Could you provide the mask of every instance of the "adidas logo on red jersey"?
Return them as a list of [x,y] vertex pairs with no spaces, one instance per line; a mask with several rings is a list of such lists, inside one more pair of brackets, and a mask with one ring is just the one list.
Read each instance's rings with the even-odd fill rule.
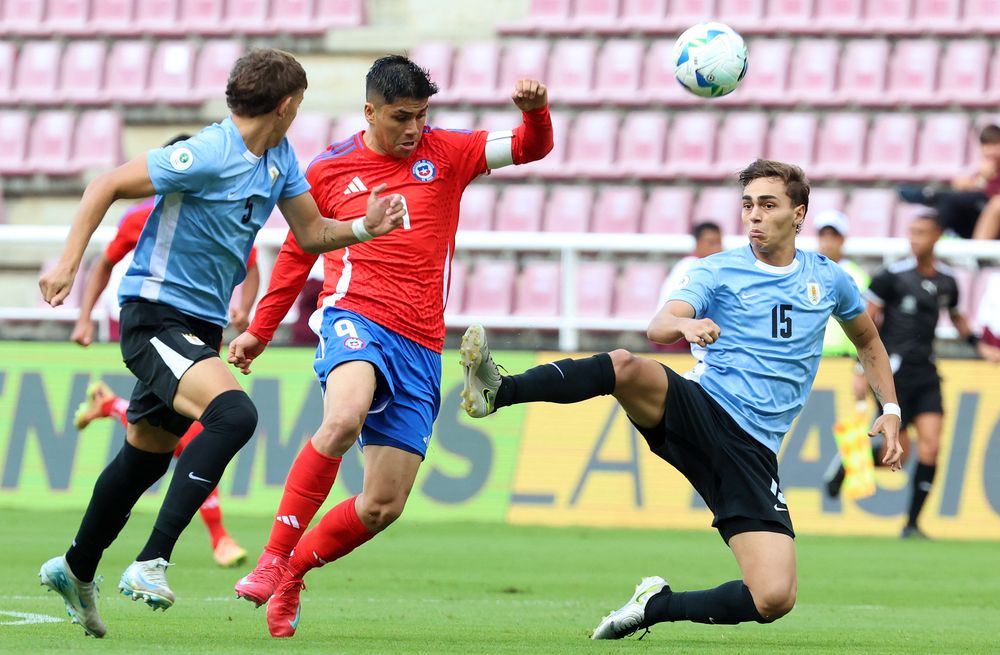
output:
[[345,189],[342,195],[349,195],[355,193],[361,192],[368,191],[368,189],[358,176],[355,176]]

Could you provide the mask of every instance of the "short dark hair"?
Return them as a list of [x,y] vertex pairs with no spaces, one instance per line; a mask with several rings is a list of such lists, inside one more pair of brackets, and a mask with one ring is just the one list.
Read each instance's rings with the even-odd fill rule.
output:
[[191,138],[191,134],[181,133],[176,135],[166,142],[162,147],[167,147],[175,144],[181,141],[187,140]]
[[1000,126],[993,124],[987,125],[981,130],[979,140],[981,145],[994,144],[1000,143]]
[[752,181],[761,178],[779,178],[785,183],[786,191],[794,206],[804,205],[807,213],[809,200],[810,184],[802,169],[798,166],[773,160],[757,159],[738,174],[739,183],[743,189]]
[[702,221],[695,225],[692,230],[692,235],[697,242],[703,235],[706,232],[712,231],[721,233],[721,229],[718,224],[712,221]]
[[226,98],[228,107],[233,114],[244,117],[253,117],[269,113],[275,109],[283,99],[306,89],[308,85],[306,74],[300,63],[289,53],[281,50],[268,48],[254,48],[238,59],[231,70],[226,87]]
[[429,72],[405,56],[399,55],[389,55],[377,59],[366,74],[366,100],[371,101],[379,99],[389,104],[394,103],[399,98],[427,99],[438,92],[438,87],[430,78]]

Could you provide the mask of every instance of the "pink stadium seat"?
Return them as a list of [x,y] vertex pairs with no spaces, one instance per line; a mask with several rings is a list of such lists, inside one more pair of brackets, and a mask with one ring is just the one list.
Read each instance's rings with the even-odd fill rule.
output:
[[138,33],[138,29],[133,22],[135,0],[92,0],[90,25],[97,33],[105,35],[133,35]]
[[914,0],[914,12],[912,24],[915,31],[942,34],[958,33],[962,30],[961,15],[962,0]]
[[44,34],[47,28],[44,24],[45,3],[39,0],[5,0],[2,4],[2,19],[0,19],[0,34],[9,35],[30,36]]
[[747,45],[753,53],[753,75],[747,76],[738,88],[730,94],[717,99],[720,104],[735,104],[758,103],[770,105],[780,105],[792,102],[790,95],[786,92],[788,80],[789,66],[792,44],[788,39],[758,39]]
[[743,234],[741,215],[741,191],[734,183],[723,186],[714,186],[701,188],[692,217],[692,224],[704,221],[712,221],[719,225],[724,235]]
[[697,97],[684,90],[677,81],[674,75],[673,56],[674,40],[663,39],[652,42],[648,48],[643,69],[642,91],[636,99],[641,103],[660,103],[670,106],[694,105],[698,101]]
[[30,169],[49,175],[74,175],[81,171],[72,159],[72,150],[75,116],[74,112],[59,110],[38,112],[33,123],[29,142],[27,164]]
[[161,41],[156,47],[151,67],[149,93],[154,100],[174,104],[200,104],[202,100],[193,94],[193,75],[195,60],[195,45],[189,41]]
[[73,141],[73,163],[83,170],[105,171],[115,167],[124,161],[122,146],[122,118],[117,112],[110,110],[92,110],[83,112],[79,115]]
[[203,100],[215,99],[224,97],[226,87],[230,70],[235,62],[243,53],[243,44],[237,40],[210,40],[203,43],[198,55],[195,72],[194,95]]
[[349,137],[359,132],[366,131],[369,126],[362,111],[355,109],[343,113],[338,116],[331,132],[330,143],[340,141]]
[[106,60],[106,47],[103,41],[84,41],[70,41],[63,55],[60,74],[61,84],[58,96],[61,101],[80,104],[98,104],[104,101],[103,82]]
[[857,179],[862,172],[868,126],[866,115],[849,111],[826,114],[819,136],[816,158],[811,171],[812,175],[818,177],[834,177],[840,179]]
[[663,166],[667,129],[667,120],[665,112],[655,111],[644,111],[642,112],[631,112],[626,115],[619,132],[617,161],[616,166],[624,176],[655,177],[660,174]]
[[963,13],[962,32],[978,32],[989,35],[1000,35],[1000,0],[966,0]]
[[663,264],[656,262],[645,262],[639,261],[626,264],[617,281],[614,305],[614,316],[621,318],[640,318],[649,319],[658,308],[659,292],[667,273],[667,267]]
[[638,234],[643,202],[643,194],[640,188],[633,186],[609,186],[602,189],[595,205],[591,231],[597,233],[628,234]]
[[994,53],[991,59],[987,81],[987,90],[985,94],[982,98],[989,105],[994,105],[1000,102],[1000,48],[997,48]]
[[816,0],[815,13],[813,24],[818,31],[829,33],[853,34],[861,31],[864,5],[869,4],[861,0]]
[[305,171],[314,158],[330,146],[329,136],[331,131],[330,118],[325,112],[311,111],[300,111],[288,130],[287,137],[297,156],[301,170]]
[[452,45],[446,41],[424,41],[415,46],[409,54],[410,59],[429,72],[432,80],[439,86],[439,93],[434,96],[434,101],[439,102],[443,98],[447,98],[452,80]]
[[325,29],[335,28],[339,29],[360,27],[366,23],[364,0],[315,0],[315,12],[314,17],[318,25]]
[[514,185],[505,187],[501,193],[496,210],[494,229],[498,231],[513,231],[536,232],[540,231],[542,220],[542,214],[546,189],[541,185]]
[[670,0],[667,10],[666,23],[667,28],[680,32],[695,24],[716,19],[716,0]]
[[22,103],[41,104],[50,104],[56,101],[58,85],[58,75],[61,52],[61,46],[56,40],[47,41],[30,41],[22,44],[17,61],[14,97]]
[[940,103],[978,104],[986,98],[986,86],[990,49],[989,43],[984,40],[961,39],[948,42],[942,62],[937,93],[937,98]]
[[596,77],[593,94],[596,101],[622,105],[640,101],[639,96],[642,80],[642,62],[645,48],[643,42],[637,39],[609,39],[603,46],[597,59]]
[[965,160],[970,127],[968,117],[964,114],[950,113],[930,114],[925,117],[920,137],[915,175],[922,176],[928,179],[943,180],[951,179],[956,173],[966,169]]
[[815,225],[815,217],[825,210],[842,210],[844,203],[844,194],[841,189],[828,187],[813,187],[810,191],[807,216],[801,232],[802,236],[815,236],[817,232]]
[[874,237],[883,238],[888,237],[896,203],[896,192],[892,189],[856,188],[852,192],[849,200],[844,210],[850,221],[850,234],[851,238],[860,237]]
[[860,39],[847,42],[841,58],[838,98],[841,102],[852,104],[869,104],[885,97],[886,77],[889,48],[888,41],[880,39]]
[[596,48],[596,42],[588,39],[567,39],[556,42],[551,54],[547,82],[553,98],[558,97],[562,103],[586,103],[594,101],[592,87]]
[[554,31],[566,31],[572,15],[572,0],[530,0],[527,17],[518,21],[500,25],[498,29],[501,34],[529,34],[537,32],[548,33]]
[[545,80],[548,63],[548,42],[540,39],[514,39],[506,42],[501,64],[495,101],[507,104],[515,89],[517,81],[525,79]]
[[0,105],[13,104],[15,101],[12,91],[14,83],[15,64],[17,52],[15,44],[9,41],[0,41]]
[[[477,124],[474,112],[464,111],[433,110],[433,105],[431,105],[433,113],[427,123],[435,128],[454,130],[472,130]],[[361,129],[367,129],[365,125]],[[354,112],[356,115],[360,112]]]
[[815,150],[817,126],[817,115],[807,112],[800,111],[779,114],[775,116],[773,126],[768,135],[767,156],[772,159],[796,164],[803,167],[807,171],[811,169]]
[[149,75],[149,69],[152,52],[149,43],[142,41],[118,41],[113,44],[108,56],[105,80],[105,96],[108,101],[130,104],[150,104],[152,101],[147,91]]
[[575,29],[582,32],[593,32],[599,34],[610,34],[624,32],[626,28],[621,24],[620,9],[621,0],[575,0],[572,19],[569,23]]
[[510,109],[482,112],[474,125],[475,129],[490,131],[505,131],[514,129],[521,121],[519,113],[512,107]]
[[450,265],[448,280],[448,295],[445,308],[445,314],[449,316],[462,313],[462,302],[464,298],[468,269],[467,263],[463,260],[453,259]]
[[890,67],[888,93],[878,99],[881,104],[907,104],[917,106],[931,105],[935,103],[939,48],[938,41],[929,39],[898,41]]
[[715,146],[717,131],[717,114],[705,112],[688,112],[674,116],[668,138],[665,171],[667,176],[698,178],[711,178],[720,176],[720,171],[714,166]]
[[611,316],[616,270],[615,263],[607,261],[583,261],[578,264],[576,274],[576,314],[582,317],[596,317],[605,318]]
[[912,22],[912,0],[879,0],[874,2],[870,1],[866,2],[865,17],[863,23],[864,31],[868,33],[883,34],[891,34],[912,33],[914,28]]
[[865,171],[867,177],[891,180],[907,180],[912,176],[917,132],[917,117],[911,114],[896,112],[877,115],[874,119],[869,140]]
[[11,175],[22,175],[28,172],[27,161],[27,147],[30,128],[30,119],[28,111],[16,110],[1,110],[0,115],[0,174]]
[[506,316],[511,314],[516,266],[515,262],[507,260],[478,260],[475,269],[476,283],[474,293],[467,288],[463,305],[463,312],[470,315],[493,316]]
[[454,58],[452,89],[446,97],[448,100],[470,102],[493,102],[496,96],[499,58],[499,47],[496,42],[489,41],[485,42],[472,42],[464,44],[459,52]]
[[811,24],[813,15],[813,0],[769,0],[766,23],[772,31],[796,33],[806,29]]
[[791,67],[788,85],[792,101],[816,105],[832,104],[836,102],[836,74],[840,47],[838,41],[833,39],[803,39],[798,42],[792,60],[797,64]]
[[185,33],[194,34],[212,34],[227,33],[230,28],[229,24],[223,22],[224,12],[224,0],[180,0],[179,13],[179,26]]
[[594,201],[594,194],[591,186],[571,185],[555,185],[552,189],[545,207],[544,230],[548,232],[563,232],[584,233],[589,231]]
[[220,31],[221,33],[230,34],[234,33],[251,35],[275,33],[276,29],[270,25],[268,20],[269,0],[225,0],[224,15],[224,24]]
[[590,177],[613,177],[621,173],[615,169],[614,162],[618,132],[619,116],[616,111],[592,111],[578,114],[572,128],[573,138],[569,140],[569,145],[567,162],[569,174]]
[[622,7],[620,23],[624,29],[649,34],[663,33],[669,31],[666,24],[667,0],[622,0]]
[[45,24],[45,29],[53,33],[77,36],[92,34],[93,30],[88,21],[90,10],[90,0],[48,0],[48,9]]
[[301,36],[318,36],[325,31],[323,27],[313,19],[313,0],[271,0],[271,17],[269,24],[274,31]]
[[734,112],[728,114],[723,122],[719,138],[715,163],[716,168],[722,171],[737,172],[764,154],[768,123],[767,115],[762,112]]
[[497,196],[497,189],[496,185],[474,184],[467,188],[461,198],[459,229],[466,231],[488,231],[492,229]]
[[134,19],[134,25],[141,33],[165,36],[179,34],[181,30],[180,17],[180,0],[136,0]]
[[669,235],[688,234],[690,230],[690,217],[693,201],[693,193],[689,187],[664,187],[653,187],[645,204],[642,219],[642,232],[648,234]]
[[723,22],[742,34],[749,34],[757,32],[766,31],[767,23],[764,19],[765,11],[765,0],[718,0],[717,18],[712,19]]
[[513,314],[520,316],[557,316],[560,312],[560,266],[558,262],[552,261],[533,261],[525,265],[517,281]]

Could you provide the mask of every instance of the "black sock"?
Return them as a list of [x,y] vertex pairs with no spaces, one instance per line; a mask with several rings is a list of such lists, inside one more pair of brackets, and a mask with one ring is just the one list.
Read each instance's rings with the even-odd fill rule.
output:
[[713,589],[685,592],[674,592],[666,588],[649,599],[645,608],[645,618],[641,627],[648,627],[658,622],[687,621],[714,624],[735,624],[748,621],[767,622],[758,613],[748,587],[740,580],[732,580]]
[[256,410],[246,393],[240,390],[231,390],[218,395],[208,406],[199,420],[205,428],[184,450],[178,460],[169,486],[149,539],[136,561],[146,561],[158,558],[169,560],[176,541],[210,493],[218,484],[228,464],[252,436],[256,428],[257,420]]
[[609,354],[603,353],[582,359],[566,359],[537,366],[517,375],[503,377],[501,385],[497,392],[495,403],[496,408],[515,404],[539,401],[544,401],[565,404],[577,402],[598,396],[611,394],[614,390],[616,379],[613,365]]
[[932,486],[936,471],[936,465],[928,465],[918,462],[912,482],[912,492],[907,525],[911,527],[917,527],[917,519]]
[[163,476],[170,464],[172,453],[152,453],[141,450],[125,442],[121,450],[105,468],[97,480],[88,506],[75,539],[65,556],[71,570],[78,579],[87,582],[92,581],[104,550],[113,543],[128,520],[132,508],[144,492]]

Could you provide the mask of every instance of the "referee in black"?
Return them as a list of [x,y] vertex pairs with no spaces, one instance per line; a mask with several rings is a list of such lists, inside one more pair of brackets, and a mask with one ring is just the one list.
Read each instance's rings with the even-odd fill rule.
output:
[[901,413],[901,423],[904,448],[909,445],[908,425],[916,428],[918,462],[912,481],[912,489],[907,522],[902,532],[902,538],[927,538],[918,526],[917,519],[934,481],[943,420],[941,387],[933,353],[936,326],[942,309],[947,309],[960,337],[975,345],[977,339],[972,333],[965,317],[958,309],[959,289],[951,268],[935,259],[934,247],[943,232],[933,211],[915,217],[908,230],[912,256],[889,266],[876,273],[865,295],[868,311],[879,328],[881,337],[889,354]]

